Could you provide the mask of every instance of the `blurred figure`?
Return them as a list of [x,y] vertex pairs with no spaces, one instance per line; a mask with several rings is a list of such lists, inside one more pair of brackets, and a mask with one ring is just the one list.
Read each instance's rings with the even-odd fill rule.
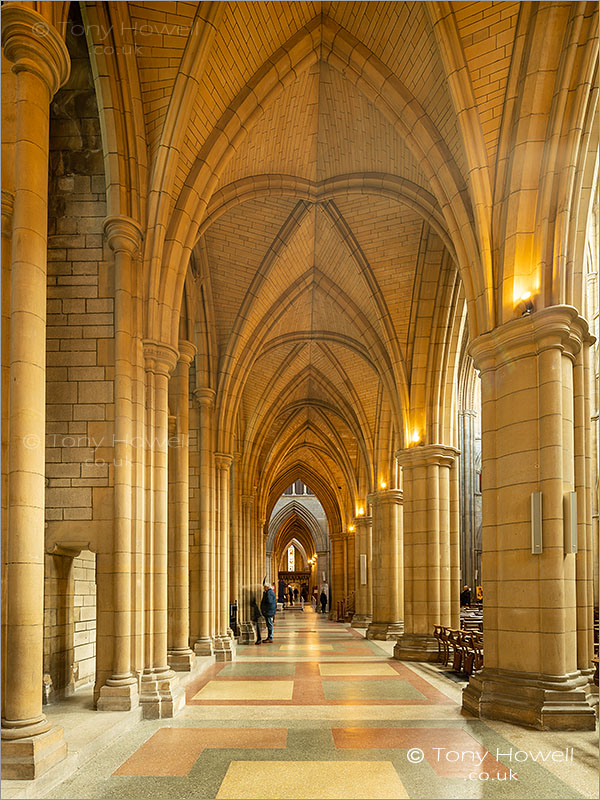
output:
[[460,603],[461,607],[465,606],[469,606],[471,601],[471,590],[468,585],[464,585],[462,590],[460,594]]
[[322,591],[320,596],[320,600],[322,612],[324,614],[326,613],[327,601],[327,597],[326,592]]

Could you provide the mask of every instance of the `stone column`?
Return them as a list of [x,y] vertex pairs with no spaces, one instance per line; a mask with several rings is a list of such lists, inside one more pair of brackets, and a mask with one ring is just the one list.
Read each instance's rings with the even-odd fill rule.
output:
[[172,532],[172,540],[169,547],[169,558],[171,562],[173,606],[169,610],[170,628],[171,632],[168,662],[171,668],[177,671],[190,671],[195,661],[194,654],[189,646],[189,444],[189,367],[196,352],[196,347],[189,341],[179,341],[179,358],[175,372],[171,380],[171,384],[176,430],[175,440],[170,443],[170,452],[173,469],[173,525],[169,526]]
[[373,596],[372,621],[367,630],[367,638],[387,640],[400,638],[404,630],[403,617],[403,575],[402,492],[394,489],[389,489],[372,493],[367,498],[372,507],[372,542]]
[[218,543],[218,558],[219,568],[216,582],[218,587],[219,599],[214,646],[214,652],[217,661],[232,661],[235,652],[229,632],[229,599],[230,565],[230,472],[232,461],[232,456],[224,453],[215,453],[216,485],[215,497],[216,505],[216,532]]
[[[1,297],[2,311],[2,377],[1,386],[2,392],[1,415],[1,487],[2,507],[1,530],[2,566],[1,581],[3,586],[7,588],[7,566],[9,530],[8,521],[8,474],[10,363],[9,351],[10,335],[10,318],[11,246],[14,194],[2,189],[2,251],[1,255],[2,287]],[[4,703],[6,699],[6,687],[7,619],[8,603],[3,601],[1,610],[2,622],[1,656],[2,660],[2,716],[4,716]]]
[[344,564],[343,541],[343,534],[339,532],[330,534],[331,560],[331,585],[330,590],[331,606],[329,610],[329,617],[332,619],[337,619],[337,603],[343,599],[344,595]]
[[49,110],[50,100],[69,76],[70,58],[61,36],[41,16],[26,6],[4,3],[1,14],[3,55],[13,63],[12,71],[16,74],[16,102],[15,187],[12,231],[10,335],[9,444],[9,529],[6,557],[7,600],[6,619],[7,626],[2,737],[2,778],[36,778],[67,755],[61,728],[53,728],[42,712],[44,572],[45,412],[45,371],[46,279]]
[[168,665],[167,652],[167,611],[168,589],[167,580],[168,546],[167,514],[168,506],[168,388],[169,376],[177,364],[178,353],[170,347],[158,342],[148,340],[143,343],[147,383],[146,405],[153,423],[150,427],[150,441],[146,442],[146,449],[151,453],[152,475],[152,594],[152,645],[151,662],[147,663],[140,698],[145,718],[173,717],[185,704],[184,694],[173,671]]
[[254,632],[250,617],[250,601],[253,591],[251,576],[251,549],[254,496],[250,495],[242,495],[242,535],[243,539],[242,550],[242,586],[240,602],[243,607],[243,620],[240,624],[240,644],[250,644],[253,640]]
[[[355,606],[355,614],[352,621],[352,627],[365,628],[372,622],[372,546],[371,535],[372,517],[362,516],[354,519],[356,548],[355,567],[356,585]],[[361,583],[361,556],[366,557],[366,583]]]
[[231,632],[234,637],[239,633],[240,595],[240,538],[241,534],[239,520],[239,473],[241,454],[237,452],[234,454],[230,486],[230,513],[229,530],[230,552],[230,588],[229,603],[237,603],[238,609],[238,631]]
[[215,532],[212,520],[213,422],[215,391],[206,387],[194,390],[194,396],[199,406],[199,438],[200,460],[199,505],[199,531],[200,541],[199,564],[199,626],[200,636],[194,644],[194,650],[197,656],[210,656],[213,652],[214,621],[215,561]]
[[474,549],[476,533],[476,516],[474,502],[476,488],[475,449],[475,427],[476,411],[469,409],[459,411],[458,418],[461,476],[460,496],[461,512],[460,516],[461,528],[461,556],[460,560],[463,584],[471,586],[474,591],[476,566],[474,558]]
[[109,246],[114,254],[115,288],[115,373],[114,390],[115,394],[114,491],[114,515],[112,557],[113,620],[112,633],[113,650],[111,675],[100,690],[97,706],[99,710],[129,710],[138,705],[138,683],[131,666],[132,634],[131,582],[132,566],[131,540],[132,536],[132,452],[133,430],[132,382],[133,372],[132,354],[133,296],[133,259],[141,244],[143,236],[141,226],[133,219],[116,216],[105,219],[104,230]]
[[[587,324],[572,307],[555,305],[507,323],[473,341],[471,352],[482,379],[483,525],[483,577],[485,649],[485,668],[473,676],[463,694],[463,708],[478,716],[515,722],[543,729],[594,729],[595,719],[589,672],[580,669],[577,630],[588,626],[591,609],[577,607],[576,554],[565,552],[564,515],[565,496],[575,490],[573,468],[576,449],[573,413],[574,391],[574,363],[588,334]],[[542,492],[541,553],[532,554],[531,492]],[[579,543],[585,543],[585,532],[578,526]]]
[[594,604],[594,550],[592,540],[592,489],[593,483],[592,462],[591,400],[593,391],[591,381],[591,348],[593,338],[585,335],[581,349],[577,353],[573,370],[574,402],[574,479],[577,496],[577,528],[578,542],[576,558],[577,648],[578,652],[577,665],[581,672],[589,675],[592,669],[591,664],[594,648],[593,612]]
[[444,445],[434,444],[410,448],[397,453],[397,459],[403,470],[404,502],[404,549],[405,555],[404,572],[405,578],[404,635],[395,646],[394,655],[397,659],[425,661],[437,659],[437,643],[433,636],[434,625],[450,625],[458,623],[459,607],[458,550],[458,535],[456,513],[457,489],[455,461],[459,451]]

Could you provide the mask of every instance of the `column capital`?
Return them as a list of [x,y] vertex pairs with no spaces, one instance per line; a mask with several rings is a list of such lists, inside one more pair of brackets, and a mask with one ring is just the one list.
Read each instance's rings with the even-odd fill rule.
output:
[[43,81],[47,87],[51,99],[60,87],[68,80],[71,64],[68,50],[59,32],[40,14],[31,8],[16,2],[5,2],[2,7],[1,23],[3,48],[5,57],[13,63],[12,71],[16,74],[22,71],[31,72]]
[[362,527],[367,527],[372,525],[372,517],[369,515],[361,515],[363,516],[358,516],[354,518],[353,523],[356,529]]
[[176,350],[169,345],[152,340],[144,340],[143,342],[145,365],[146,370],[157,374],[169,376],[175,368],[178,358],[178,354]]
[[408,467],[434,465],[451,467],[460,451],[455,448],[441,444],[432,444],[428,445],[420,445],[395,452],[398,464],[404,467]]
[[204,407],[213,407],[214,405],[216,394],[215,390],[208,388],[198,388],[193,391],[193,395],[195,399],[199,406]]
[[468,352],[472,356],[475,366],[482,374],[510,362],[516,362],[520,359],[536,355],[547,349],[559,349],[574,357],[581,347],[583,341],[587,341],[590,334],[587,322],[578,313],[574,307],[565,305],[547,307],[527,316],[512,320],[478,337],[469,345]]
[[116,253],[123,252],[133,255],[140,248],[144,235],[143,228],[137,221],[132,218],[122,215],[106,217],[103,224],[104,233],[110,248]]
[[230,469],[233,459],[230,454],[222,453],[215,453],[214,456],[215,460],[215,464],[218,469]]
[[254,502],[254,496],[252,495],[242,495],[241,498],[243,506],[246,507],[252,506]]
[[178,344],[179,356],[179,360],[187,364],[190,364],[195,356],[197,351],[196,347],[193,343],[186,340],[180,340]]
[[390,503],[403,504],[403,493],[401,490],[393,489],[387,489],[371,493],[367,497],[367,502],[372,505]]

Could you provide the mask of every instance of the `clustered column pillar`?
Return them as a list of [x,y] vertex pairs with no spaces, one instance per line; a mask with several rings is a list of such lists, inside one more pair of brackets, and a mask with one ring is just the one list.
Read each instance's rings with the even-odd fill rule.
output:
[[404,634],[395,647],[394,656],[401,660],[436,660],[438,651],[437,642],[433,636],[434,625],[459,626],[459,615],[458,536],[456,463],[457,449],[435,444],[415,447],[397,453],[398,462],[403,467],[404,507],[405,597]]
[[144,707],[144,716],[148,718],[173,717],[185,704],[184,694],[173,671],[168,665],[167,652],[167,610],[168,590],[167,577],[168,555],[168,533],[167,524],[168,502],[168,388],[169,376],[176,366],[178,358],[177,352],[167,345],[148,340],[144,342],[144,353],[146,372],[146,404],[149,420],[148,431],[149,437],[145,447],[150,467],[152,488],[150,504],[152,559],[152,581],[151,600],[152,636],[151,657],[144,672],[140,702]]
[[230,563],[230,470],[232,462],[232,456],[224,453],[215,453],[215,464],[216,486],[215,496],[216,506],[216,535],[218,543],[217,551],[218,555],[218,611],[214,644],[214,653],[217,661],[231,661],[235,652],[229,630]]
[[169,610],[170,632],[170,640],[168,662],[171,668],[178,671],[190,671],[195,661],[194,655],[189,645],[189,438],[189,366],[196,352],[195,346],[187,341],[179,341],[179,358],[175,372],[171,380],[171,391],[175,421],[175,439],[169,443],[173,473],[172,479],[173,501],[170,509],[173,515],[172,524],[169,525],[171,538],[169,549],[170,573],[172,577],[172,606]]
[[132,561],[131,547],[132,533],[132,453],[133,431],[132,383],[133,257],[140,247],[143,236],[140,226],[134,219],[116,216],[105,219],[104,230],[108,243],[114,254],[115,280],[115,366],[114,519],[112,557],[113,618],[112,635],[113,648],[112,673],[101,689],[97,705],[99,710],[128,710],[138,705],[138,682],[132,671],[131,659],[132,651],[131,567]]
[[9,429],[9,529],[6,559],[7,600],[6,619],[7,628],[2,727],[2,778],[35,778],[67,755],[61,728],[53,728],[42,712],[45,484],[45,385],[47,215],[50,100],[69,76],[70,58],[62,38],[40,15],[27,7],[5,3],[2,10],[2,43],[5,57],[12,62],[16,80],[15,188],[12,230],[11,275]]
[[337,603],[343,599],[344,595],[344,564],[343,541],[342,533],[330,533],[331,561],[331,584],[329,598],[331,605],[329,611],[329,615],[331,619],[337,619]]
[[242,495],[242,549],[243,557],[241,567],[242,582],[240,604],[243,609],[242,620],[240,624],[240,643],[247,644],[253,641],[254,632],[250,616],[250,602],[252,594],[251,566],[252,552],[251,544],[252,540],[253,505],[254,501],[253,495]]
[[403,494],[400,490],[388,489],[371,494],[367,498],[372,507],[372,537],[373,595],[372,620],[367,630],[367,638],[386,640],[399,638],[404,631],[403,614],[403,553],[402,508]]
[[[355,601],[355,612],[352,622],[352,627],[361,628],[368,627],[372,620],[372,533],[371,528],[373,519],[369,516],[361,516],[354,519],[356,548],[355,563],[355,584],[356,588]],[[364,561],[364,575],[361,566],[361,561]]]
[[241,534],[239,484],[239,473],[242,453],[236,452],[233,458],[233,465],[231,471],[230,499],[231,503],[230,514],[230,593],[229,602],[237,605],[237,631],[230,631],[235,638],[239,633],[240,617],[240,567],[241,549],[240,542]]
[[[578,427],[583,424],[580,411],[572,412],[579,405],[575,364],[588,335],[587,324],[571,306],[554,306],[512,321],[477,338],[470,349],[482,380],[483,524],[482,566],[484,598],[485,667],[473,676],[463,694],[463,708],[478,716],[515,722],[543,729],[593,729],[595,725],[594,699],[590,688],[590,675],[583,662],[592,617],[585,590],[578,605],[577,584],[586,577],[577,573],[577,556],[565,546],[565,500],[575,489],[581,469],[572,470],[576,456],[583,457]],[[531,492],[542,492],[541,553],[532,554]],[[588,510],[578,520],[576,545],[586,552]]]
[[199,563],[199,637],[194,644],[194,652],[199,656],[210,656],[213,652],[213,639],[215,634],[216,606],[216,535],[213,523],[213,499],[212,495],[213,475],[213,419],[215,392],[209,388],[202,388],[194,390],[194,396],[199,406],[199,440],[200,462],[199,503],[199,534],[200,540]]

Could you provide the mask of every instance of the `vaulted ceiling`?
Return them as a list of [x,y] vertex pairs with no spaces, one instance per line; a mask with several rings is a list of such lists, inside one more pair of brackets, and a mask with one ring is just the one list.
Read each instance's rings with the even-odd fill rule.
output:
[[[446,5],[415,2],[276,2],[178,3],[130,2],[128,6],[139,81],[150,191],[159,191],[149,248],[158,247],[161,229],[177,244],[185,225],[194,230],[183,312],[200,348],[195,380],[216,390],[218,448],[241,453],[244,491],[258,493],[261,517],[266,520],[282,490],[299,477],[321,498],[332,528],[344,526],[379,482],[394,483],[394,449],[406,446],[413,432],[438,442],[452,405],[452,374],[464,340],[464,292],[457,274],[467,251],[457,254],[445,204],[459,197],[465,217],[455,225],[475,225],[468,187],[475,161],[493,172],[520,3],[452,2],[451,36],[456,36],[457,53],[444,52],[436,29]],[[460,49],[478,107],[481,149],[467,154],[448,72]],[[389,91],[406,111],[399,117],[389,112]],[[442,198],[441,183],[456,193]]]
[[[377,109],[343,74],[322,60],[293,80],[256,123],[222,173],[194,255],[209,283],[219,372],[242,365],[236,400],[236,435],[255,483],[273,486],[279,475],[303,463],[333,486],[344,518],[354,515],[357,503],[382,480],[390,482],[394,449],[403,442],[415,320],[420,301],[423,264],[441,274],[445,252],[443,242],[417,207],[406,200],[405,186],[426,191],[427,181],[403,139]],[[383,184],[396,180],[397,191],[383,191]],[[268,512],[277,498],[268,491]]]

